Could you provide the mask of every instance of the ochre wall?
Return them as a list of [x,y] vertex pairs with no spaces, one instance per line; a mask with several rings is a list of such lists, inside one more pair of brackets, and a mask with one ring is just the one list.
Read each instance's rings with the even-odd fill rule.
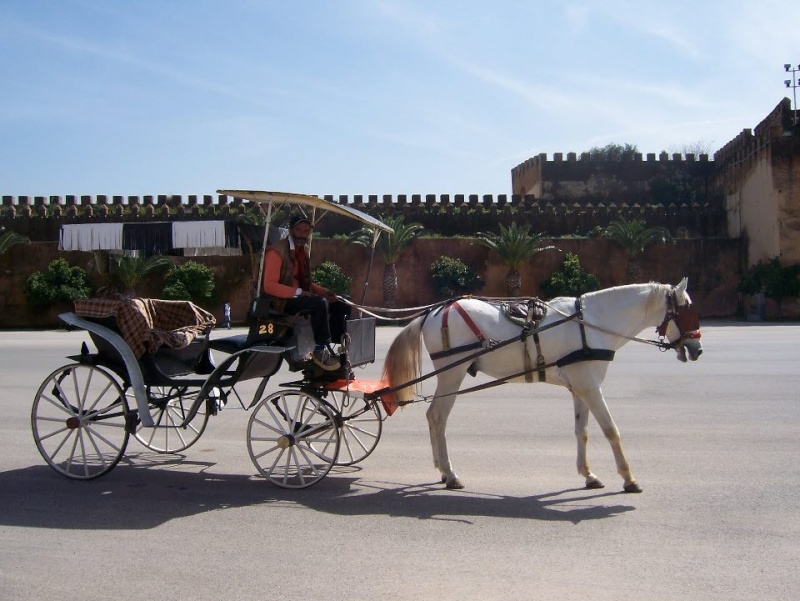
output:
[[[649,246],[640,261],[643,279],[676,284],[683,276],[689,276],[689,289],[702,317],[727,317],[735,315],[738,309],[737,272],[738,241],[725,239],[713,240],[680,240],[676,245]],[[397,267],[399,282],[399,306],[406,307],[425,305],[435,301],[429,272],[431,263],[442,256],[458,257],[484,277],[485,287],[478,294],[486,296],[507,296],[504,282],[506,268],[497,255],[473,239],[424,238],[413,241],[402,255]],[[28,304],[24,294],[25,283],[31,272],[45,270],[52,260],[61,257],[88,270],[94,257],[90,252],[59,252],[55,243],[32,243],[12,247],[0,257],[0,328],[53,327],[58,326],[57,313],[72,309],[68,306],[42,310]],[[625,283],[626,256],[620,248],[603,239],[559,239],[551,242],[564,252],[546,251],[540,253],[522,269],[522,296],[539,295],[539,284],[560,267],[565,252],[578,254],[584,268],[598,277],[603,288]],[[252,262],[248,256],[236,257],[179,258],[175,261],[195,260],[210,266],[217,278],[217,296],[214,305],[205,307],[220,318],[222,302],[231,302],[234,321],[244,320],[250,295]],[[334,239],[319,239],[312,242],[312,266],[327,260],[336,262],[352,279],[351,299],[361,304],[369,261],[369,249]],[[383,307],[382,283],[384,266],[380,256],[376,254],[363,305]],[[142,284],[137,291],[142,296],[157,297],[162,286],[158,276]],[[96,286],[104,284],[96,274],[91,277]]]

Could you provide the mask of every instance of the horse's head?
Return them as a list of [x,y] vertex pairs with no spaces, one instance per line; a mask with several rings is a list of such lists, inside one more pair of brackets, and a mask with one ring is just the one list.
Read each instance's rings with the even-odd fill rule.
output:
[[656,330],[660,338],[669,342],[664,344],[665,348],[674,348],[678,355],[678,359],[683,362],[697,360],[703,352],[699,322],[696,311],[687,292],[688,279],[684,277],[681,282],[668,290],[666,303],[667,307],[664,320]]

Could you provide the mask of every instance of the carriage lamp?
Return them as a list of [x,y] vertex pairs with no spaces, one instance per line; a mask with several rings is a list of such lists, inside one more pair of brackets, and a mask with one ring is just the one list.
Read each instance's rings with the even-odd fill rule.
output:
[[791,88],[793,92],[793,124],[797,126],[797,111],[796,90],[798,86],[796,74],[800,69],[800,65],[795,68],[790,64],[786,63],[784,66],[785,71],[792,74],[792,80],[784,80],[785,88]]

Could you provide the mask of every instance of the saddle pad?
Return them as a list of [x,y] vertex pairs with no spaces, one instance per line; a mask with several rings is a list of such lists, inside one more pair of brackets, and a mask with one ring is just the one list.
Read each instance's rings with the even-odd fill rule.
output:
[[540,299],[534,298],[527,302],[519,301],[508,301],[500,303],[500,309],[502,314],[510,321],[522,327],[526,324],[528,316],[529,302],[534,303],[532,318],[534,326],[538,325],[547,313],[547,305],[543,303]]

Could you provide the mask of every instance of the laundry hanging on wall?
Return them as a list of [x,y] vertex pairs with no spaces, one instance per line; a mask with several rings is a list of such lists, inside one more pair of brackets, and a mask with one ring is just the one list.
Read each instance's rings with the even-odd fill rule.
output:
[[59,237],[59,250],[70,251],[118,250],[123,249],[123,223],[91,223],[89,224],[68,224],[62,225]]
[[146,255],[157,254],[170,254],[175,248],[172,243],[172,224],[168,222],[157,222],[153,223],[127,223],[123,225],[123,250],[140,251]]
[[161,222],[133,223],[90,223],[62,225],[59,238],[59,250],[69,251],[74,250],[84,251],[105,250],[139,251],[145,255],[160,254],[185,254],[190,256],[211,255],[232,255],[241,254],[238,226],[234,221],[213,221]]

